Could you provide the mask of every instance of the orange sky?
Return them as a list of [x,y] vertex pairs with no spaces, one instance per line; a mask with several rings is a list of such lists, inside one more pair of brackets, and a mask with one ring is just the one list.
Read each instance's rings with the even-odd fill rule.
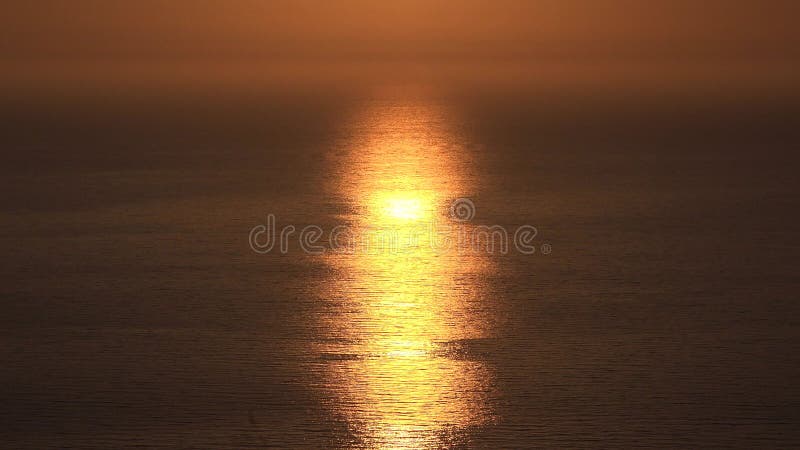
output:
[[[470,69],[448,67],[454,74],[502,73],[501,64],[525,65],[525,72],[514,76],[528,80],[532,70],[552,80],[585,75],[588,63],[594,76],[618,77],[619,67],[608,69],[611,65],[639,64],[635,79],[680,72],[679,67],[702,64],[703,77],[740,75],[760,80],[757,84],[775,84],[764,76],[792,82],[800,55],[800,37],[795,22],[800,15],[800,2],[789,0],[706,1],[684,0],[462,0],[454,1],[416,0],[379,1],[371,0],[224,0],[42,0],[26,2],[2,2],[0,11],[0,87],[16,83],[63,82],[70,77],[81,79],[91,75],[99,79],[164,79],[165,65],[194,64],[191,69],[169,67],[170,77],[252,76],[256,78],[279,73],[274,64],[301,64],[283,75],[287,80],[306,75],[332,79],[343,66],[342,73],[378,78],[403,72],[411,62],[414,75],[435,73],[448,80],[452,77],[441,69],[441,64],[471,64]],[[548,64],[584,65],[579,68],[543,68]],[[110,63],[115,66],[102,74],[96,66]],[[320,63],[326,64],[325,68],[307,69]],[[259,75],[247,65],[260,66]]]
[[385,58],[431,56],[588,56],[691,55],[788,57],[799,52],[800,41],[795,22],[800,15],[800,3],[791,0],[771,1],[615,0],[447,1],[400,0],[392,2],[357,0],[335,1],[290,0],[274,1],[246,0],[147,0],[127,1],[87,0],[42,0],[30,2],[5,2],[0,8],[1,55],[5,58],[92,57],[268,57],[283,56],[324,58],[348,56]]

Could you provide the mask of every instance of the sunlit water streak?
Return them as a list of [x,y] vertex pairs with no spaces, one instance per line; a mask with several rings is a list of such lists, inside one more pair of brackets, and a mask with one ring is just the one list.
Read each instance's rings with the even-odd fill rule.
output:
[[[485,399],[492,388],[492,369],[469,353],[470,343],[492,335],[476,277],[489,269],[489,259],[459,254],[456,249],[436,245],[435,239],[456,237],[431,234],[431,227],[448,221],[446,214],[448,202],[470,191],[467,162],[461,156],[458,135],[447,128],[446,111],[433,105],[370,106],[359,113],[345,143],[346,156],[340,183],[332,188],[349,203],[352,214],[346,217],[356,236],[379,236],[354,253],[329,256],[328,261],[335,276],[324,295],[342,303],[324,320],[329,339],[320,351],[329,361],[325,386],[335,416],[344,418],[358,446],[389,448],[434,447],[456,443],[465,436],[465,431],[493,420],[493,414]],[[391,247],[380,236],[391,233],[395,240]],[[443,233],[457,233],[456,228]]]

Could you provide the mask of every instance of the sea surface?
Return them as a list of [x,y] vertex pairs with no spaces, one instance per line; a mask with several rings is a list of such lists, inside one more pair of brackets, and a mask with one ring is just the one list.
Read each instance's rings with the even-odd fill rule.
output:
[[[779,96],[595,91],[475,91],[457,94],[389,88],[363,94],[304,92],[133,93],[8,99],[2,111],[0,339],[0,438],[5,448],[440,448],[800,446],[800,266],[798,258],[800,101]],[[534,230],[521,248],[515,237],[519,229]]]

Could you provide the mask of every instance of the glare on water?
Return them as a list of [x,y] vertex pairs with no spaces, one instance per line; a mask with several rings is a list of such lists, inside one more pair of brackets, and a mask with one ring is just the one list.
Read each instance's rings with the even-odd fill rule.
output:
[[437,245],[434,239],[452,238],[446,214],[448,202],[469,192],[464,159],[460,158],[458,136],[447,129],[445,112],[431,105],[375,107],[363,111],[346,143],[345,172],[336,191],[351,202],[353,231],[361,240],[365,234],[392,234],[392,246],[385,240],[373,240],[369,249],[328,257],[335,274],[328,295],[339,299],[325,325],[330,338],[324,352],[338,357],[331,358],[326,384],[335,416],[343,417],[361,445],[386,448],[414,448],[436,446],[459,440],[459,432],[491,420],[492,415],[484,399],[491,386],[491,370],[483,361],[468,354],[469,343],[490,335],[476,277],[488,268],[489,260],[457,254],[455,249]]

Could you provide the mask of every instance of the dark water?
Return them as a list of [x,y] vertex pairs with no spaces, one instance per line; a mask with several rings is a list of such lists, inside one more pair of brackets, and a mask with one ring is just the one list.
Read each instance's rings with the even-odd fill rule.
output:
[[[362,97],[271,94],[9,101],[2,111],[2,313],[0,319],[0,434],[6,447],[176,447],[415,448],[568,446],[797,446],[800,442],[800,323],[798,319],[798,101],[760,96],[541,94],[504,92],[449,96],[395,95]],[[535,225],[535,254],[433,251],[423,243],[392,252],[306,254],[296,238],[302,227],[397,228],[406,232],[433,221],[449,222],[447,207],[456,198],[468,198],[475,204],[475,217],[458,227]],[[255,253],[247,235],[272,212],[279,226],[297,227],[287,252]]]

